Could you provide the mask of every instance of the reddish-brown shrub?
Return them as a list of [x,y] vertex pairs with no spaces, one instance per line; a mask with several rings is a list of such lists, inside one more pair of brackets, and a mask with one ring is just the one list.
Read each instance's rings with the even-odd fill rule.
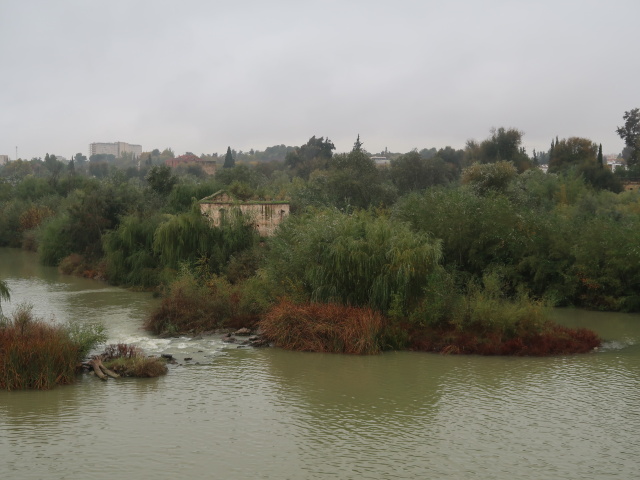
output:
[[382,337],[386,323],[384,317],[379,313],[367,308],[352,307],[335,304],[309,303],[297,304],[284,300],[271,309],[260,322],[260,327],[268,340],[285,349],[303,351],[360,354],[370,354],[379,353],[381,349]]
[[586,353],[601,345],[601,340],[595,332],[584,328],[574,329],[553,324],[548,324],[542,332],[528,334],[520,336],[506,336],[499,332],[465,331],[460,331],[453,329],[416,329],[411,332],[411,339],[409,348],[413,350],[445,353],[490,355],[543,356],[582,353]]
[[68,275],[78,275],[88,268],[88,265],[85,259],[81,254],[74,253],[61,260],[58,267],[61,272]]
[[48,389],[58,384],[68,384],[73,382],[75,375],[79,352],[79,345],[73,342],[66,331],[61,326],[48,324],[40,320],[33,320],[30,311],[23,310],[14,315],[14,321],[0,326],[0,389],[12,390],[19,389]]

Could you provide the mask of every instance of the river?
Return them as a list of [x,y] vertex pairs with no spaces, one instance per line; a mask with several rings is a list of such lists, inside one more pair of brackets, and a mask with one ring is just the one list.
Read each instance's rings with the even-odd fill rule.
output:
[[2,303],[7,315],[22,301],[33,303],[35,313],[56,321],[103,322],[110,342],[138,343],[148,354],[172,353],[179,361],[164,378],[101,381],[86,374],[76,384],[47,391],[0,391],[0,479],[173,479],[248,478],[283,479],[632,479],[640,473],[640,315],[558,310],[553,313],[562,324],[593,328],[607,340],[599,351],[584,355],[544,358],[504,358],[397,352],[365,357],[288,352],[273,348],[249,349],[223,344],[217,337],[158,339],[141,329],[144,317],[157,301],[148,294],[131,292],[94,281],[62,275],[52,268],[40,266],[33,253],[0,248],[0,277],[12,288],[12,303]]

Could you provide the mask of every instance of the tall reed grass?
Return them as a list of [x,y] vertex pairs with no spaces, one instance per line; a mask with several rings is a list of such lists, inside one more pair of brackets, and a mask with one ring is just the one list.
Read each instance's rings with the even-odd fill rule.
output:
[[369,308],[353,307],[335,304],[311,303],[297,304],[284,300],[269,311],[259,324],[265,338],[284,349],[302,351],[359,354],[375,354],[381,351],[386,323],[383,316]]
[[73,383],[79,363],[92,346],[105,338],[99,328],[68,327],[49,323],[40,318],[34,317],[31,305],[21,304],[8,319],[3,320],[0,326],[0,389],[10,390],[23,389],[49,389],[56,385]]

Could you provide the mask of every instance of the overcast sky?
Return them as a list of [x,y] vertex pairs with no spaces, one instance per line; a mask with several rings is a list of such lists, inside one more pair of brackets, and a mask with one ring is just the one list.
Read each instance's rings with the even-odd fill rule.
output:
[[313,135],[331,138],[339,151],[349,151],[359,133],[366,149],[374,154],[387,148],[395,152],[450,145],[462,149],[468,139],[484,140],[492,127],[514,127],[524,132],[526,151],[547,150],[552,138],[585,137],[603,145],[604,154],[621,152],[623,143],[614,130],[623,123],[623,112],[640,106],[640,0],[577,1],[457,0],[336,0],[226,0],[0,0],[0,153],[29,159],[51,153],[68,157],[78,152],[87,153],[89,143],[121,141],[142,145],[144,151],[170,147],[177,153],[225,153],[227,145],[237,150],[260,149],[276,144],[301,145]]

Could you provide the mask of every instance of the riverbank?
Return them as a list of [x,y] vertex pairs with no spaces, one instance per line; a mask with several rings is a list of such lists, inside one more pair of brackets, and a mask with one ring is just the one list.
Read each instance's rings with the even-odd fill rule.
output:
[[[282,300],[267,311],[256,324],[224,335],[222,341],[230,343],[237,343],[236,334],[249,337],[239,343],[245,346],[264,346],[268,344],[288,350],[311,352],[354,354],[377,354],[386,350],[408,350],[452,354],[531,356],[564,355],[589,352],[602,345],[602,339],[593,331],[583,328],[571,328],[558,325],[547,317],[546,310],[537,305],[531,308],[511,308],[506,311],[510,318],[504,319],[505,309],[496,312],[491,316],[492,324],[488,321],[480,322],[474,315],[459,323],[422,324],[406,320],[396,321],[371,309],[323,303],[296,303],[289,300]],[[215,323],[187,323],[192,329],[188,331],[176,331],[176,325],[162,315],[167,309],[164,301],[147,319],[145,327],[172,325],[171,334],[176,335],[212,334],[206,327],[220,326]],[[197,311],[191,297],[189,307],[190,312]],[[175,304],[174,300],[166,299],[166,303]],[[202,330],[193,330],[194,325]]]
[[633,478],[640,461],[631,446],[637,441],[640,401],[637,368],[640,357],[640,315],[571,309],[551,309],[551,318],[562,326],[592,329],[606,340],[596,353],[587,355],[528,357],[448,355],[390,351],[377,355],[304,354],[277,348],[237,348],[247,337],[237,336],[235,344],[222,342],[227,333],[157,337],[142,328],[146,315],[160,303],[149,294],[131,291],[80,278],[62,275],[54,268],[40,266],[33,254],[0,249],[0,276],[12,286],[12,302],[3,305],[7,316],[20,301],[33,300],[35,314],[53,316],[60,321],[104,322],[110,343],[136,343],[149,355],[172,355],[178,363],[169,366],[169,374],[155,379],[128,379],[104,382],[84,374],[72,385],[45,391],[0,391],[0,478],[106,478],[105,458],[117,458],[120,466],[135,478],[208,477],[211,471],[230,478],[250,478],[257,473],[272,478],[353,478],[355,470],[372,479],[462,478],[472,470],[482,477],[509,480],[535,472],[535,478],[583,479]]

